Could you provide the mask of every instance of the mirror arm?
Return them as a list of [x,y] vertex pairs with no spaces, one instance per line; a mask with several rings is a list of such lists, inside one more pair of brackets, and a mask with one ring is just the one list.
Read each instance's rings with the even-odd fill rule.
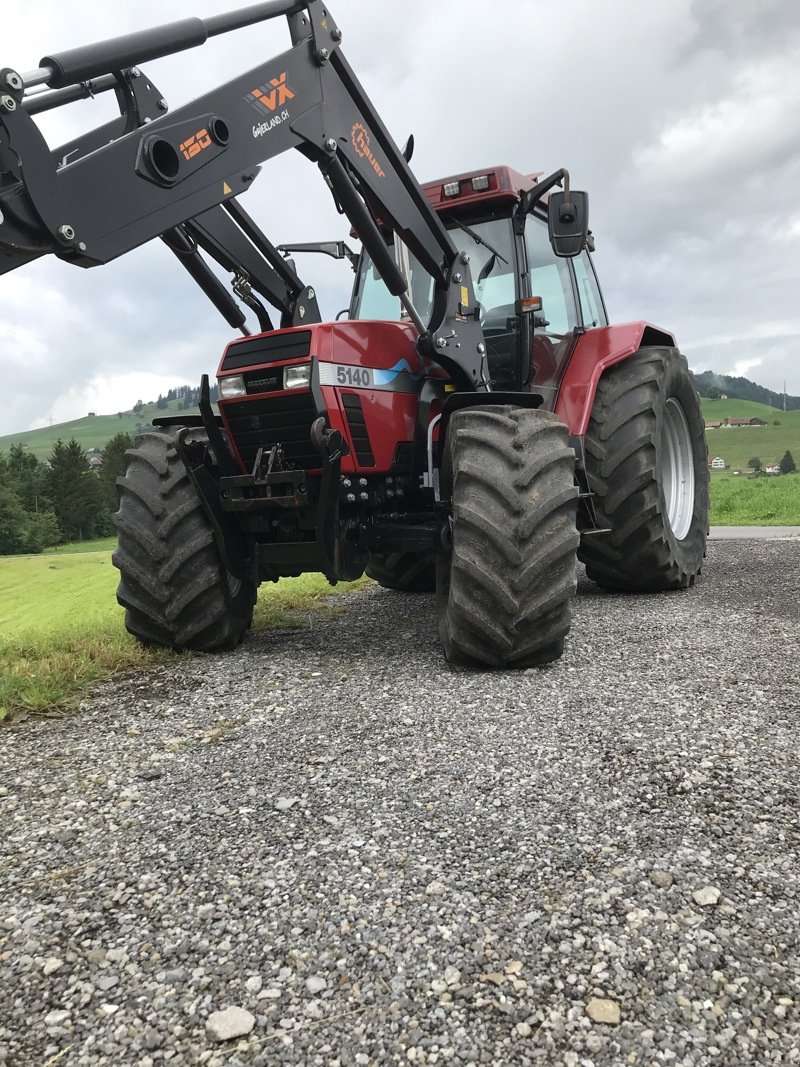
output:
[[522,216],[529,214],[540,200],[557,185],[562,185],[567,198],[569,197],[570,183],[569,173],[566,169],[562,168],[536,184],[533,188],[527,191],[521,200],[520,207]]

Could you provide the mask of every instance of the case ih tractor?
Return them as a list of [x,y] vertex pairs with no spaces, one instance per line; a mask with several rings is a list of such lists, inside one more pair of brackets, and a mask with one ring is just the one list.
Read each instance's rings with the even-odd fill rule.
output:
[[[566,170],[543,179],[495,165],[420,186],[389,134],[343,56],[340,30],[320,0],[274,0],[222,16],[180,22],[43,58],[30,74],[0,69],[0,272],[10,271],[48,252],[83,268],[107,262],[159,236],[241,336],[227,346],[218,369],[218,413],[211,408],[208,377],[203,378],[199,414],[161,419],[137,440],[119,487],[118,595],[129,631],[142,643],[197,650],[233,649],[249,628],[259,583],[314,570],[334,582],[369,574],[387,589],[436,592],[439,635],[448,661],[516,669],[559,658],[569,626],[578,557],[592,580],[607,589],[644,592],[690,587],[701,570],[707,530],[708,486],[703,424],[691,376],[671,333],[642,322],[610,326],[589,253],[586,194],[571,190]],[[322,323],[314,294],[238,202],[266,160],[292,147],[317,166],[362,246],[348,319]],[[202,44],[208,37],[285,15],[292,41],[289,50],[170,114],[158,90],[135,64]],[[48,148],[33,118],[43,111],[106,90],[117,94],[119,118],[57,149]],[[251,333],[244,312],[203,256],[232,274],[234,292],[259,324]],[[316,249],[344,256],[343,242]]]

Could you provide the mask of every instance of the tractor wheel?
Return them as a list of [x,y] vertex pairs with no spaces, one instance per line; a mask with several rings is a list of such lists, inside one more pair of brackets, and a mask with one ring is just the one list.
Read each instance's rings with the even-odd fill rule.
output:
[[448,662],[518,668],[543,664],[560,657],[571,620],[571,603],[576,587],[576,552],[579,538],[575,526],[577,491],[574,481],[574,452],[568,443],[567,427],[552,412],[501,406],[472,407],[454,412],[448,424],[442,467],[442,488],[452,499],[450,528],[443,533],[450,550],[437,558],[437,602],[440,639]]
[[405,592],[431,592],[435,589],[436,573],[434,555],[406,552],[383,555],[371,553],[365,573],[384,588]]
[[585,441],[587,474],[600,526],[610,531],[582,536],[578,557],[585,563],[588,577],[599,585],[612,590],[643,592],[683,588],[693,585],[704,559],[708,524],[709,495],[703,415],[686,360],[675,348],[646,348],[605,374],[600,380]]
[[[116,599],[126,609],[125,624],[128,631],[144,645],[157,645],[179,650],[211,651],[232,649],[239,644],[250,625],[257,590],[255,582],[241,580],[228,573],[222,565],[212,529],[197,492],[176,449],[175,440],[179,428],[145,433],[136,439],[135,447],[127,452],[128,464],[125,475],[117,480],[121,500],[114,520],[118,533],[118,547],[111,558],[121,573]],[[192,430],[191,441],[206,441],[204,433]]]

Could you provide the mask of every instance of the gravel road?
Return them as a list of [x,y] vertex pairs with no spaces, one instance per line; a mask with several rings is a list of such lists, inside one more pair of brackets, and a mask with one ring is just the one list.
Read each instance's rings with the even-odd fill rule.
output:
[[306,632],[257,635],[235,654],[190,659],[103,685],[69,720],[33,720],[0,731],[0,990],[0,1065],[305,1065],[438,1064],[675,1065],[800,1064],[800,677],[800,541],[712,541],[702,581],[687,593],[651,597],[606,595],[581,579],[569,649],[560,663],[538,671],[490,674],[447,668],[437,648],[432,598],[367,589],[353,596],[338,619],[317,618]]

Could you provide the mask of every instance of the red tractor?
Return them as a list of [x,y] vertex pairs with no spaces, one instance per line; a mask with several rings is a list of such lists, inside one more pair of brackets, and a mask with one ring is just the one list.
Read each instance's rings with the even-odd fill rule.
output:
[[[342,55],[340,30],[318,0],[275,0],[223,16],[181,22],[44,58],[30,75],[0,69],[0,274],[50,251],[84,268],[104,263],[158,235],[242,336],[229,344],[218,367],[219,411],[214,412],[204,376],[198,415],[161,419],[137,440],[120,486],[118,569],[127,629],[143,643],[200,650],[233,648],[248,630],[259,583],[316,570],[335,582],[368,574],[387,589],[436,592],[440,639],[449,662],[516,668],[547,663],[562,655],[576,584],[576,558],[584,561],[589,578],[611,590],[654,591],[690,587],[701,570],[707,532],[708,482],[703,422],[691,374],[670,333],[643,322],[610,327],[591,259],[587,195],[570,189],[566,170],[542,179],[497,166],[419,186],[408,165],[410,149],[400,153]],[[315,295],[236,200],[258,175],[257,164],[292,147],[316,164],[362,245],[348,320],[321,323]],[[281,15],[288,18],[292,49],[167,116],[159,93],[133,64],[203,43],[206,37]],[[32,118],[41,110],[110,89],[117,93],[121,119],[57,149],[48,149]],[[200,253],[232,272],[234,292],[258,320],[258,332],[248,330],[243,312]],[[350,251],[340,243],[308,247],[342,257]]]

